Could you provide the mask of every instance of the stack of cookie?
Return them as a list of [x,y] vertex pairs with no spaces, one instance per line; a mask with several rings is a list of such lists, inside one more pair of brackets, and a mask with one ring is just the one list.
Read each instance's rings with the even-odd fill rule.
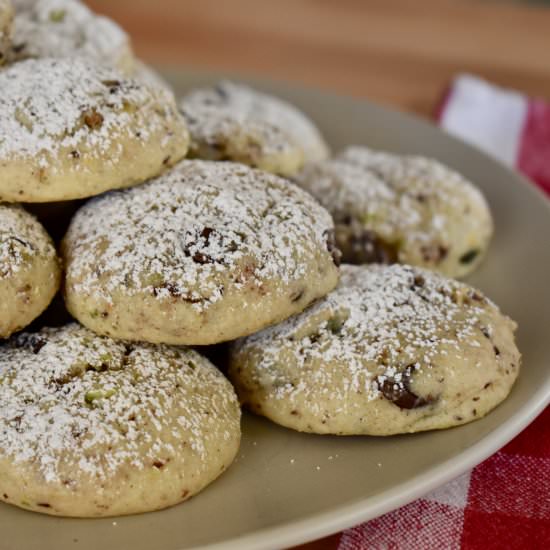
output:
[[[1,338],[9,338],[0,348],[0,499],[21,507],[50,514],[87,517],[135,513],[167,507],[193,496],[228,467],[237,453],[240,437],[240,403],[289,428],[316,433],[385,435],[454,426],[483,416],[507,396],[518,372],[521,357],[514,343],[515,324],[477,290],[446,277],[465,275],[479,264],[491,238],[492,224],[488,207],[477,189],[454,171],[430,159],[390,155],[355,146],[334,158],[316,126],[290,104],[236,84],[223,82],[214,87],[190,91],[178,105],[167,84],[133,57],[129,39],[113,22],[94,14],[77,0],[40,0],[13,3],[0,2],[0,54],[7,64],[0,72],[0,251]],[[203,354],[206,346],[224,342],[231,383]],[[61,286],[66,311],[61,321],[52,314],[60,308],[50,304]],[[64,234],[58,247],[30,211],[37,213],[51,233]]]

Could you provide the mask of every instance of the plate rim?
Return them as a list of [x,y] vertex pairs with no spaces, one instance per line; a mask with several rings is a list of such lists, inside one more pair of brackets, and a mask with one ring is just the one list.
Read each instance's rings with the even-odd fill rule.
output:
[[404,506],[453,480],[482,462],[497,452],[536,419],[550,403],[550,382],[544,386],[511,418],[498,428],[464,451],[424,473],[393,489],[382,493],[384,499],[379,504],[380,494],[375,496],[300,520],[280,526],[256,530],[250,534],[217,543],[192,547],[191,550],[207,548],[213,550],[277,550],[314,541],[358,525]]
[[[491,432],[452,457],[429,468],[424,472],[391,489],[382,490],[377,494],[345,504],[334,506],[328,510],[270,527],[261,528],[214,543],[204,543],[185,548],[189,550],[209,549],[216,550],[276,550],[316,540],[375,518],[409,503],[456,478],[494,454],[528,426],[550,403],[550,376],[527,400],[525,400],[517,411]],[[196,78],[227,78],[251,83],[267,90],[284,86],[289,90],[300,91],[305,94],[312,93],[326,98],[366,105],[390,116],[398,115],[417,125],[421,125],[439,133],[458,144],[469,154],[483,157],[507,172],[510,178],[535,200],[543,204],[547,214],[550,218],[550,201],[541,188],[529,181],[526,177],[458,137],[451,134],[428,119],[394,106],[382,104],[365,97],[356,96],[301,84],[291,80],[272,79],[257,75],[236,72],[213,68],[208,69],[186,65],[172,65],[153,66],[165,77],[187,71]],[[173,546],[182,549],[180,545]]]
[[[235,548],[241,550],[276,550],[317,540],[375,518],[406,505],[458,477],[490,457],[523,431],[550,403],[550,379],[516,412],[496,429],[462,452],[395,488],[377,495],[296,521],[288,522],[283,525],[256,530],[252,533],[211,544],[195,546],[194,549],[208,548],[214,550],[228,550]],[[470,154],[481,156],[505,170],[512,178],[546,207],[550,217],[550,201],[541,188],[522,174],[475,146],[442,128],[429,119],[395,106],[382,104],[365,97],[354,96],[283,80],[267,78],[257,75],[221,70],[184,66],[165,65],[157,68],[168,76],[188,70],[196,77],[228,79],[247,82],[253,81],[254,85],[268,90],[272,87],[285,86],[304,93],[314,93],[337,99],[368,105],[388,114],[397,114],[442,134],[466,148]]]

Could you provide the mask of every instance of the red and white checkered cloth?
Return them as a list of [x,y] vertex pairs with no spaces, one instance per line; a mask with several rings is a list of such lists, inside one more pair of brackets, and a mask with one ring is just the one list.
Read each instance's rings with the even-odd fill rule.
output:
[[[473,470],[424,497],[408,505],[351,529],[324,542],[321,547],[337,550],[504,550],[550,550],[550,406],[539,418],[509,444]],[[550,194],[550,104],[542,100],[530,99],[518,93],[497,88],[475,77],[464,75],[455,80],[438,111],[438,121],[445,130],[477,146],[503,162],[520,170]]]

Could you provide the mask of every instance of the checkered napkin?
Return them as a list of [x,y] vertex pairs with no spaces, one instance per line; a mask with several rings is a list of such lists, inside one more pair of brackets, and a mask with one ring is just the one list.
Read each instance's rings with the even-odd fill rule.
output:
[[[459,550],[550,550],[550,406],[539,418],[509,444],[473,470],[415,502],[319,543],[319,548],[339,550]],[[454,81],[437,114],[440,125],[449,132],[477,146],[503,162],[520,170],[550,194],[550,105],[542,100],[530,99],[518,93],[497,88],[475,77],[463,74]],[[318,546],[313,544],[307,547],[312,550]]]

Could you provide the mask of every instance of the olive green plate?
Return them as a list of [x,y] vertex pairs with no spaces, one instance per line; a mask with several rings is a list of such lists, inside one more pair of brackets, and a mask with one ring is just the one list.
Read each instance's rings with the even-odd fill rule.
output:
[[[433,156],[459,170],[480,186],[489,200],[496,219],[496,236],[485,264],[469,281],[481,288],[519,323],[519,344],[524,356],[524,369],[509,399],[484,419],[462,427],[439,432],[385,438],[312,436],[296,433],[274,425],[262,419],[244,415],[242,447],[236,462],[221,478],[192,500],[169,510],[139,516],[99,520],[58,519],[27,512],[5,505],[0,506],[0,548],[12,550],[178,550],[212,545],[225,549],[280,548],[324,536],[399,507],[461,474],[496,451],[520,431],[543,409],[550,399],[550,383],[548,365],[550,314],[550,210],[541,193],[514,173],[470,147],[417,118],[361,101],[264,81],[250,82],[295,103],[315,119],[336,151],[347,144],[363,144],[402,153],[417,153]],[[179,70],[169,75],[180,92],[197,84],[212,82],[218,76]]]

